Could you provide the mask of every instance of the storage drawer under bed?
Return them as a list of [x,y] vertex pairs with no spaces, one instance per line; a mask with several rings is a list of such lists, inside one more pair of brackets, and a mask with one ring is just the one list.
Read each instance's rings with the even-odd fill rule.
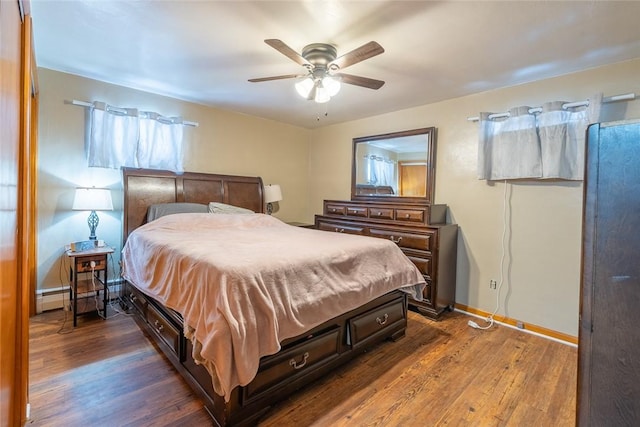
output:
[[146,311],[148,303],[146,297],[140,292],[131,285],[126,285],[126,295],[135,308],[146,318]]
[[147,321],[154,331],[172,350],[181,360],[182,358],[180,349],[181,347],[181,331],[157,309],[155,308],[153,304],[148,304],[147,308],[146,317]]
[[400,330],[405,328],[407,321],[406,306],[403,298],[399,298],[354,318],[349,320],[349,337],[352,347],[355,348],[366,346],[370,341],[375,339],[379,334],[386,333],[391,329],[396,328]]
[[243,404],[246,404],[265,395],[275,389],[285,378],[289,382],[297,377],[302,376],[333,360],[339,356],[339,345],[340,329],[337,325],[335,328],[277,354],[263,359],[260,365],[260,369],[255,378],[244,388]]

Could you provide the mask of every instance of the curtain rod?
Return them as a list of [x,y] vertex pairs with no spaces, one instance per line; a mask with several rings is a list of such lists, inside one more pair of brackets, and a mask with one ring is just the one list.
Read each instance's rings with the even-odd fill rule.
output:
[[[601,103],[608,103],[620,101],[634,100],[636,97],[635,93],[629,93],[627,94],[617,95],[603,98]],[[589,105],[589,99],[584,101],[580,101],[562,104],[562,108],[565,109],[579,107]],[[499,113],[490,114],[487,118],[491,119],[509,117],[511,113],[507,112]],[[528,110],[529,114],[539,113],[542,111],[542,107],[536,107]],[[479,117],[468,117],[467,120],[475,122],[479,121]]]
[[[66,103],[77,106],[88,107],[93,107],[93,104],[88,102],[75,100],[71,100],[73,101],[65,101],[65,104]],[[196,122],[188,121],[183,121],[183,125],[187,126],[198,127],[200,123]]]

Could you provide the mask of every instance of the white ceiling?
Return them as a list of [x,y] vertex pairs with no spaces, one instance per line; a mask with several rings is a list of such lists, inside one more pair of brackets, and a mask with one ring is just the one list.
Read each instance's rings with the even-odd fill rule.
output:
[[[602,65],[640,57],[640,1],[473,1],[469,2],[403,1],[192,1],[32,0],[36,59],[39,66],[202,104],[311,128],[357,119],[507,86],[533,81]],[[294,79],[252,83],[247,79],[303,72],[303,68],[263,42],[269,38],[280,39],[298,52],[309,43],[331,43],[337,47],[339,56],[373,40],[382,45],[386,52],[347,68],[344,72],[385,81],[385,85],[377,91],[347,84],[327,105],[302,99],[294,90]]]

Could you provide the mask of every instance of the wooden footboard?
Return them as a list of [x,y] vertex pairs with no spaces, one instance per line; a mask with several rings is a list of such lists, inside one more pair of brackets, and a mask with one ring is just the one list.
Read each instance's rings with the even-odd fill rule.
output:
[[285,340],[280,351],[273,355],[262,358],[257,376],[248,385],[234,389],[230,401],[226,402],[213,391],[210,377],[205,368],[195,363],[191,356],[191,342],[184,337],[182,319],[178,314],[165,308],[156,301],[146,296],[131,284],[125,283],[125,302],[135,311],[137,324],[148,334],[203,401],[214,421],[219,427],[235,425],[254,425],[273,405],[300,388],[319,378],[374,345],[386,339],[396,340],[404,336],[407,323],[407,295],[400,291],[391,292],[349,312],[335,318],[297,337]]

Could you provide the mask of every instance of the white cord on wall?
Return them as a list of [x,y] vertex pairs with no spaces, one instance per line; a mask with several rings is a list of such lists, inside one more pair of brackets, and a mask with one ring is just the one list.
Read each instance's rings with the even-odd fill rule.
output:
[[[97,298],[98,294],[96,290],[95,281],[95,269],[96,265],[95,261],[90,261],[91,273],[91,279],[93,294],[97,315],[106,321],[106,303],[103,308],[104,314],[100,313],[98,297]],[[107,290],[107,286],[105,282],[103,285],[103,291],[106,295]],[[104,281],[106,282],[106,276]],[[104,296],[103,299],[104,301]]]
[[501,246],[502,254],[501,252],[500,269],[500,278],[496,293],[496,309],[484,320],[489,324],[486,326],[480,326],[475,321],[471,320],[468,321],[468,325],[476,329],[486,330],[492,327],[494,323],[494,317],[500,309],[500,292],[504,282],[504,263],[506,255],[506,249],[505,244],[507,228],[507,189],[509,185],[506,179],[504,181],[503,206],[503,228]]

